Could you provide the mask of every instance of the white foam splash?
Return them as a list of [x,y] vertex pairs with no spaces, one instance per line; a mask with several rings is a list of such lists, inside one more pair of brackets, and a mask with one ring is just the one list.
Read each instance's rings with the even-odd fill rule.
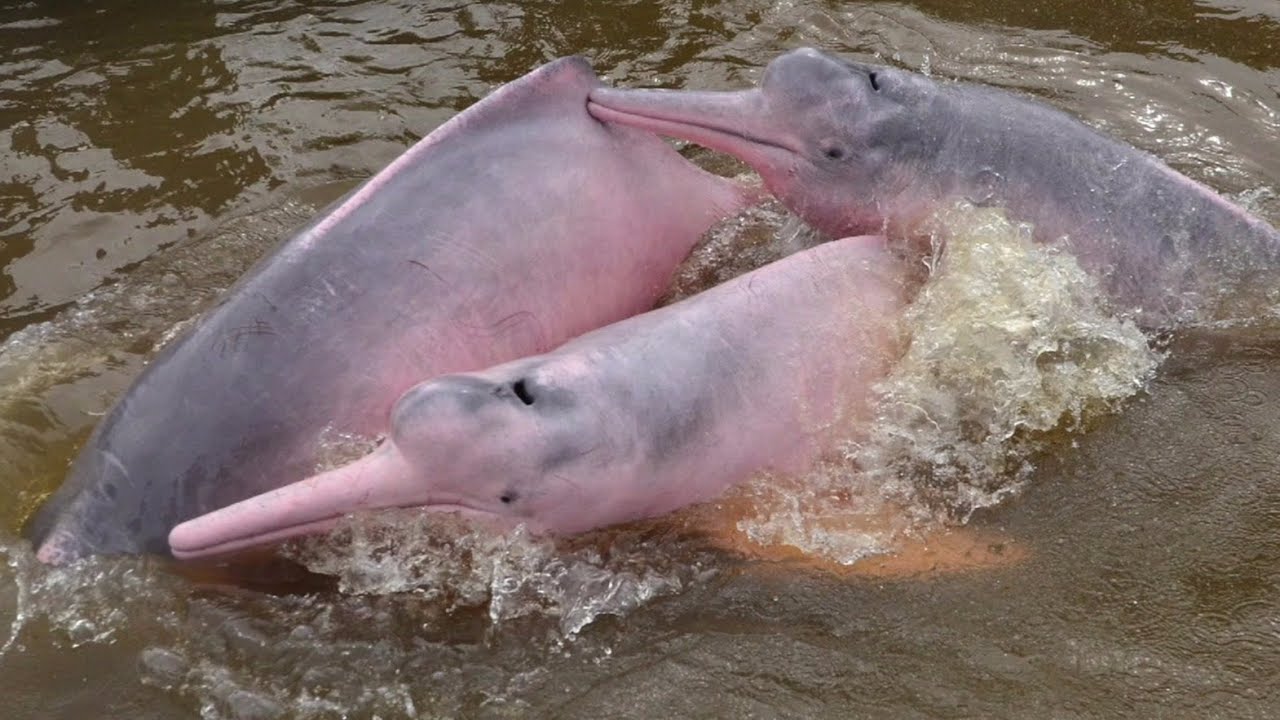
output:
[[1029,475],[1035,436],[1058,428],[1079,429],[1091,413],[1107,412],[1142,389],[1163,358],[1131,321],[1114,316],[1096,282],[1080,268],[1074,257],[1031,241],[1031,228],[1010,223],[1000,211],[961,207],[939,214],[933,225],[936,253],[932,276],[908,311],[903,326],[910,339],[907,351],[890,376],[876,388],[879,408],[869,441],[849,447],[849,456],[872,475],[910,478],[919,494],[939,493],[953,516],[965,517],[975,508],[997,503]]
[[692,576],[687,568],[648,549],[625,554],[616,548],[607,559],[594,550],[563,550],[551,539],[535,536],[520,528],[505,533],[474,526],[453,514],[407,510],[354,515],[343,520],[334,531],[325,536],[295,542],[286,552],[313,572],[336,576],[341,590],[349,594],[381,594],[409,592],[456,607],[487,607],[489,619],[494,626],[532,615],[558,618],[561,635],[570,639],[603,614],[622,615],[660,595],[678,592]]
[[935,246],[930,277],[906,313],[902,327],[906,350],[888,377],[876,386],[876,415],[866,437],[846,446],[844,462],[826,466],[786,493],[770,489],[776,478],[752,488],[759,513],[738,525],[756,543],[790,545],[847,564],[892,546],[896,539],[917,533],[939,521],[966,522],[975,509],[991,506],[1017,491],[1033,472],[1032,458],[1049,432],[1081,429],[1089,416],[1108,411],[1143,388],[1162,358],[1136,326],[1109,313],[1105,296],[1071,256],[1032,242],[1030,228],[1010,223],[1001,212],[963,206],[943,212],[930,224]]
[[6,541],[0,541],[0,552],[5,555],[8,577],[0,579],[0,588],[11,588],[13,592],[12,613],[8,636],[0,646],[0,661],[3,661],[8,652],[15,647],[19,636],[28,618],[27,584],[25,579],[28,573],[25,566],[30,559],[28,554],[23,553]]
[[[113,642],[124,630],[137,630],[138,617],[131,601],[141,597],[150,598],[154,606],[172,606],[172,589],[155,585],[154,560],[138,557],[116,558],[90,558],[65,566],[50,566],[39,562],[25,542],[15,541],[0,543],[0,548],[12,573],[11,582],[16,596],[14,617],[10,624],[10,637],[0,649],[0,657],[17,642],[23,628],[35,618],[44,618],[55,632],[54,644],[75,647]],[[166,618],[152,614],[148,620],[164,622]]]

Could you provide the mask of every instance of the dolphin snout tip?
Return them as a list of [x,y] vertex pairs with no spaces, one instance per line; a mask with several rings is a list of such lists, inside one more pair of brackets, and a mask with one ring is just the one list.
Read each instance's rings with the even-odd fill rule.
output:
[[36,549],[35,554],[36,559],[43,564],[56,566],[68,564],[87,556],[82,544],[73,534],[61,529],[53,531]]
[[170,552],[174,557],[180,560],[191,557],[198,552],[201,546],[193,535],[189,521],[175,526],[170,532],[167,539]]

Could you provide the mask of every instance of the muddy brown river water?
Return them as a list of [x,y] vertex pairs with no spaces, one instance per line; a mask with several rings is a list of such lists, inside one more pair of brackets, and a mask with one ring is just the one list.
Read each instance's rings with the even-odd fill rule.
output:
[[[155,558],[99,559],[56,571],[37,565],[20,526],[61,479],[77,446],[150,355],[282,236],[488,90],[558,55],[581,54],[617,85],[727,89],[751,85],[772,56],[800,45],[1032,94],[1158,157],[1276,224],[1280,220],[1280,5],[1273,0],[922,0],[918,2],[494,2],[0,1],[0,718],[730,717],[1019,718],[1165,717],[1274,718],[1280,713],[1280,298],[1268,291],[1234,299],[1226,312],[1130,347],[1106,368],[1125,392],[1071,386],[1086,414],[977,458],[957,452],[926,475],[931,493],[876,495],[881,480],[911,485],[914,466],[881,445],[881,471],[852,480],[842,496],[886,502],[853,523],[813,524],[804,509],[780,507],[740,526],[756,540],[835,564],[741,558],[674,521],[612,531],[568,544],[425,529],[420,518],[350,524],[337,540],[293,549],[294,565],[270,561],[237,573],[179,571]],[[795,224],[771,210],[722,228],[685,278],[693,289],[726,273],[733,258],[794,246]],[[1053,305],[1070,322],[1046,332],[1059,343],[1068,331],[1113,332],[1086,307]],[[1000,272],[1031,280],[1043,262],[1011,243]],[[983,274],[937,287],[941,306],[963,288],[998,286]],[[1043,285],[998,298],[1010,307],[1055,296]],[[985,373],[991,347],[946,352]],[[689,157],[721,173],[742,171],[725,159],[691,148]],[[1005,387],[996,404],[1043,407],[1042,399]],[[955,562],[944,559],[952,535],[980,539]],[[920,326],[937,338],[964,320],[946,314]],[[832,569],[854,558],[881,558],[881,571]],[[893,380],[901,398],[928,386],[906,374]],[[922,556],[902,539],[939,548]]]

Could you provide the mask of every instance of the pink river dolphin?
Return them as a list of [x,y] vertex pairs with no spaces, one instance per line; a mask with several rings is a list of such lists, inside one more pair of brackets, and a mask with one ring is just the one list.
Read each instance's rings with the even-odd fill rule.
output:
[[[472,370],[547,351],[580,334],[652,308],[676,267],[711,224],[743,208],[751,200],[734,184],[698,169],[653,134],[599,122],[586,113],[587,94],[600,83],[584,60],[556,60],[503,87],[446,123],[320,216],[256,266],[186,333],[163,349],[94,430],[63,484],[27,527],[41,561],[61,563],[94,553],[169,552],[168,533],[176,524],[314,474],[322,439],[328,434],[375,436],[387,432],[393,403],[424,378]],[[400,400],[396,414],[399,432],[405,432],[417,401]]]
[[960,201],[1003,208],[1012,220],[1033,223],[1037,240],[1065,248],[1097,279],[1121,311],[1132,311],[1145,326],[1166,326],[1201,315],[1242,284],[1269,277],[1280,264],[1280,232],[1150,155],[1094,130],[1072,116],[1020,95],[991,87],[940,81],[896,68],[855,62],[807,48],[786,53],[767,65],[758,89],[725,92],[616,89],[602,86],[591,91],[590,112],[599,118],[695,142],[736,156],[759,172],[767,188],[796,214],[833,237],[865,233],[909,236],[941,207]]
[[566,534],[657,515],[710,498],[759,471],[799,473],[855,435],[868,419],[869,384],[883,377],[895,353],[893,328],[903,303],[905,263],[885,251],[882,237],[856,237],[818,246],[732,280],[683,301],[586,334],[550,353],[502,364],[484,371],[438,377],[411,388],[395,403],[388,440],[365,458],[178,525],[168,537],[175,557],[190,558],[226,553],[330,528],[341,516],[354,511],[406,507],[461,513],[501,524],[522,523],[535,532]]

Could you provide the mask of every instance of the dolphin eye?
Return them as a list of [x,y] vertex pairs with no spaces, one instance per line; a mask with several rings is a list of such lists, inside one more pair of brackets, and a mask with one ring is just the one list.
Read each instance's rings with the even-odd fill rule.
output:
[[880,86],[877,77],[877,73],[871,72],[869,75],[869,81],[872,87],[876,91],[880,91]]
[[842,160],[845,156],[845,152],[842,147],[834,146],[830,146],[822,152],[828,158],[834,160]]
[[534,397],[527,385],[526,380],[522,378],[513,384],[512,389],[515,395],[527,406],[534,404]]
[[500,496],[499,500],[504,504],[509,504],[513,502],[517,499],[517,494],[511,491],[509,491]]

